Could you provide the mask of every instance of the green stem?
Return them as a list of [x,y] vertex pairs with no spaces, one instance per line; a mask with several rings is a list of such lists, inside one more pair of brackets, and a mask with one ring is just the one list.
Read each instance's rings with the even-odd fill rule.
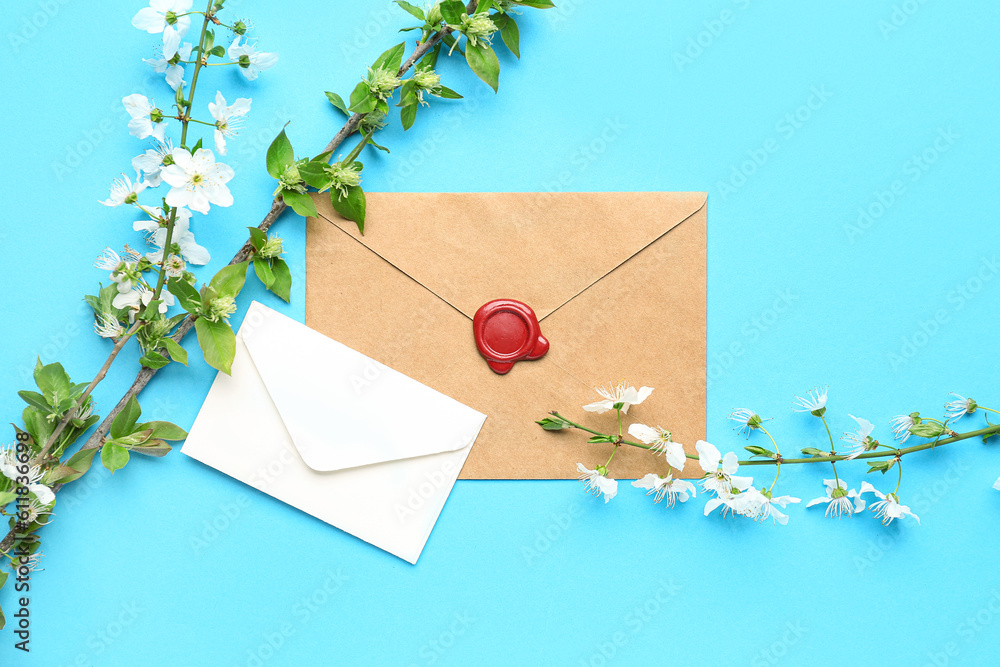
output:
[[898,479],[897,484],[894,491],[894,495],[898,498],[898,490],[901,483],[901,459],[897,459],[896,464],[898,471]]
[[[861,459],[884,458],[890,456],[902,456],[914,452],[933,448],[972,438],[1000,434],[1000,423],[992,426],[960,434],[941,440],[899,449],[891,449],[887,452],[879,451],[873,451],[860,454],[854,459]],[[792,459],[785,459],[781,462],[785,464],[794,463],[811,463],[846,460],[846,455],[837,455],[833,456]],[[766,465],[774,463],[770,458],[761,460],[755,460],[739,461],[740,465]]]
[[[831,447],[831,454],[835,454],[835,447],[831,432],[828,424],[825,419],[825,416],[821,415],[820,417],[826,429],[830,443]],[[836,469],[835,462],[831,461],[831,465],[833,469],[833,473],[835,478],[835,483],[837,484],[837,488],[839,488],[839,478]]]
[[779,457],[775,459],[776,465],[776,475],[769,488],[769,492],[772,490],[780,474],[781,462],[781,455],[775,440],[767,430],[762,425],[757,427],[768,436],[774,446],[775,454]]
[[[610,437],[609,435],[589,428],[577,423],[573,422],[556,412],[552,412],[552,415],[564,421],[572,427],[599,436]],[[624,444],[648,450],[652,448],[652,445],[648,445],[644,443],[635,442],[622,438],[619,444]],[[687,457],[696,459],[699,457],[688,454]]]
[[367,134],[362,133],[362,139],[352,150],[346,157],[341,160],[341,163],[348,164],[354,161],[359,155],[367,143],[372,133],[371,131]]

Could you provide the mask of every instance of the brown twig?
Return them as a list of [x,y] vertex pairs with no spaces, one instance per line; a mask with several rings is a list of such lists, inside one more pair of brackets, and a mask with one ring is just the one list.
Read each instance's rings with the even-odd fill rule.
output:
[[[117,404],[107,415],[83,446],[80,451],[100,448],[111,424],[132,397],[138,395],[156,373],[158,369],[143,367],[138,373],[132,384]],[[400,66],[397,76],[401,77],[418,61],[452,31],[451,27],[445,26],[423,42],[419,43],[411,54]],[[327,145],[323,152],[334,152],[342,142],[357,130],[366,114],[353,113]],[[272,202],[271,208],[257,228],[263,232],[267,232],[287,206],[279,197]],[[172,337],[176,342],[180,342],[193,327],[196,317],[189,314],[180,324]],[[249,238],[231,260],[230,264],[235,264],[246,260],[254,250]],[[17,530],[16,524],[0,542],[0,551],[8,551],[15,541]],[[117,355],[117,349],[112,352],[92,386],[99,382]],[[469,12],[474,11],[477,4],[476,0],[472,0],[467,6]],[[64,484],[55,484],[52,488],[53,492],[58,492]]]

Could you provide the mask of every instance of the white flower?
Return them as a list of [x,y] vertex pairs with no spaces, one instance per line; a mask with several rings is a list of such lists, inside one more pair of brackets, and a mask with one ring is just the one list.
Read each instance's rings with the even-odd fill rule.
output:
[[858,425],[857,429],[853,432],[845,432],[841,439],[854,445],[845,458],[848,460],[852,460],[862,453],[868,450],[872,443],[870,436],[874,429],[874,425],[868,420],[849,415]]
[[714,492],[720,497],[732,494],[733,490],[744,490],[752,484],[752,477],[735,476],[739,465],[737,455],[730,451],[723,457],[715,446],[705,441],[698,441],[695,446],[699,456],[699,463],[705,473],[702,483],[703,490],[707,492]]
[[658,426],[654,428],[638,423],[629,425],[628,433],[645,444],[652,445],[649,451],[655,453],[663,453],[669,465],[678,470],[682,470],[687,458],[682,444],[672,441],[670,432],[665,430]]
[[166,125],[163,121],[162,111],[155,107],[152,102],[146,96],[139,94],[133,94],[123,98],[122,102],[131,119],[128,124],[130,133],[140,139],[144,139],[151,136],[162,143],[165,139]]
[[132,20],[132,25],[151,34],[163,33],[163,49],[164,57],[169,60],[178,50],[181,38],[186,34],[190,27],[191,20],[188,14],[192,7],[192,0],[150,0],[150,6],[139,10]]
[[[165,73],[165,79],[168,84],[175,91],[186,83],[183,78],[185,72],[184,67],[181,63],[170,64],[170,60],[165,57],[160,58],[144,59],[144,61],[153,68],[156,73]],[[185,43],[176,50],[181,60],[188,60],[193,49],[192,43]]]
[[740,433],[746,432],[748,437],[751,430],[759,428],[762,421],[761,417],[751,410],[746,408],[734,409],[729,415],[729,419],[740,424],[736,431]]
[[113,208],[126,203],[131,204],[136,202],[138,194],[144,190],[147,186],[146,182],[141,181],[137,171],[136,180],[134,184],[128,176],[122,173],[121,178],[117,179],[111,184],[109,198],[99,203]]
[[[871,511],[879,517],[884,525],[891,523],[894,519],[901,518],[905,515],[909,515],[916,519],[918,526],[920,522],[919,517],[911,512],[909,507],[899,503],[898,497],[895,493],[883,494],[875,488],[868,485],[873,493],[881,499],[872,503],[870,507]],[[863,483],[862,488],[862,493],[867,490]]]
[[[130,315],[130,321],[134,316],[134,311],[138,311],[143,307],[147,306],[152,299],[153,291],[149,287],[142,283],[138,283],[125,293],[118,293],[111,304],[116,308],[129,308],[133,311]],[[173,306],[175,302],[174,296],[164,288],[160,294],[160,303],[157,310],[162,314],[166,313],[169,306]]]
[[599,386],[594,388],[597,392],[604,399],[582,407],[587,411],[601,413],[614,409],[617,404],[623,413],[627,414],[629,407],[643,402],[652,392],[654,388],[646,387],[637,390],[632,386],[628,386],[627,380],[622,380],[610,387]]
[[[192,213],[185,208],[181,207],[177,210],[171,242],[178,245],[182,259],[193,264],[200,265],[207,264],[210,260],[210,254],[204,247],[197,244],[194,235],[189,228]],[[150,252],[146,256],[149,261],[158,264],[162,258],[163,248],[166,238],[166,228],[162,209],[155,207],[148,211],[158,219],[137,221],[133,223],[134,230],[147,233],[146,239],[149,244],[158,249]]]
[[100,337],[105,338],[118,339],[125,332],[125,328],[121,324],[113,315],[106,313],[102,313],[99,317],[95,318],[94,330]]
[[[40,482],[43,472],[39,466],[33,466],[29,468],[24,464],[18,461],[16,451],[11,447],[5,447],[0,452],[0,473],[16,484],[27,487],[30,493],[34,494],[41,505],[49,505],[55,500],[55,496],[51,489]],[[23,473],[18,468],[28,468]]]
[[156,148],[147,150],[142,154],[132,159],[131,163],[137,174],[142,173],[145,187],[158,187],[162,181],[160,173],[164,165],[164,159],[173,152],[172,142],[168,139],[166,143],[157,142]]
[[278,54],[257,51],[255,46],[246,41],[241,45],[241,36],[237,35],[228,49],[228,55],[231,60],[239,63],[242,72],[248,80],[253,81],[258,77],[259,72],[273,67],[278,60]]
[[1000,490],[1000,479],[999,477],[995,483],[994,482],[993,488],[997,490]]
[[585,483],[587,491],[597,496],[604,494],[605,504],[609,501],[617,494],[618,481],[606,478],[607,470],[602,466],[598,466],[596,470],[587,469],[582,463],[578,463],[577,468],[579,475],[579,479]]
[[129,292],[132,288],[141,278],[141,273],[136,270],[135,264],[141,256],[126,245],[125,255],[133,261],[122,259],[112,248],[105,248],[102,254],[93,262],[96,268],[110,271],[110,279],[118,285],[118,290],[120,294]]
[[868,482],[862,482],[861,493],[853,489],[848,490],[847,483],[843,480],[826,479],[822,481],[826,487],[826,496],[813,499],[807,503],[806,508],[822,503],[828,504],[825,514],[826,518],[834,515],[839,518],[845,513],[850,516],[865,509],[866,501],[860,496],[863,493],[874,489]]
[[968,414],[974,413],[978,406],[976,402],[970,398],[966,398],[952,391],[951,395],[956,397],[956,400],[950,402],[945,405],[946,411],[946,416],[948,421],[956,420],[961,418]]
[[730,492],[723,492],[716,497],[709,500],[706,504],[704,510],[704,516],[707,516],[720,506],[722,507],[722,516],[724,517],[728,514],[732,513],[734,514],[739,513],[742,503],[740,497],[742,494],[734,494]]
[[674,507],[676,501],[685,502],[691,497],[696,497],[696,491],[694,485],[687,481],[673,478],[671,474],[664,477],[654,473],[648,473],[641,479],[631,482],[634,487],[648,490],[646,495],[654,494],[654,502],[659,503],[662,499],[666,498],[665,507]]
[[186,269],[186,265],[183,259],[177,254],[168,255],[165,264],[164,262],[165,271],[168,277],[180,277]]
[[807,393],[806,397],[795,396],[798,405],[792,405],[792,410],[798,412],[809,412],[819,417],[824,414],[828,398],[828,390],[825,386],[824,388],[817,388]]
[[778,507],[785,508],[788,504],[801,502],[801,499],[786,495],[774,497],[768,492],[751,487],[736,497],[735,503],[738,513],[751,518],[755,521],[760,521],[770,518],[785,526],[788,521],[788,516],[776,508]]
[[217,91],[215,101],[208,104],[209,110],[216,123],[216,128],[214,132],[214,137],[216,149],[220,155],[226,155],[226,137],[235,136],[244,119],[242,118],[250,110],[251,98],[237,98],[233,105],[227,106],[226,101],[221,91]]
[[900,440],[901,445],[910,437],[910,429],[915,423],[912,415],[899,415],[892,418],[890,422],[894,435],[895,439]]
[[175,148],[171,155],[175,163],[162,168],[161,175],[164,181],[172,187],[166,196],[166,203],[170,206],[186,206],[201,213],[208,213],[211,204],[222,206],[229,206],[234,202],[226,183],[234,177],[234,170],[226,164],[215,162],[215,157],[211,150],[202,148],[197,150],[193,155],[183,148]]

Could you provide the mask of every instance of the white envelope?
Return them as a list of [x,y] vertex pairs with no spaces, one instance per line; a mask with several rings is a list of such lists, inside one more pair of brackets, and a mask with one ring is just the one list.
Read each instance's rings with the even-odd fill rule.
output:
[[255,301],[252,303],[237,334],[236,352],[230,375],[219,372],[181,450],[198,460],[411,563],[416,562],[475,441],[486,416]]

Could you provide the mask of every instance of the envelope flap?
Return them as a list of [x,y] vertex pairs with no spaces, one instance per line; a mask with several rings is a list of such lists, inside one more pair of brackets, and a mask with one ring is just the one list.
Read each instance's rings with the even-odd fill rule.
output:
[[332,471],[462,449],[473,443],[467,434],[477,432],[486,416],[426,386],[259,303],[253,301],[238,332],[296,449],[308,467],[321,472]]
[[708,196],[702,192],[609,192],[605,193],[369,193],[367,201],[366,232],[362,237],[354,224],[339,217],[333,209],[327,194],[315,197],[319,215],[340,228],[470,318],[484,303],[497,298],[512,298],[529,304],[542,319],[702,208]]

